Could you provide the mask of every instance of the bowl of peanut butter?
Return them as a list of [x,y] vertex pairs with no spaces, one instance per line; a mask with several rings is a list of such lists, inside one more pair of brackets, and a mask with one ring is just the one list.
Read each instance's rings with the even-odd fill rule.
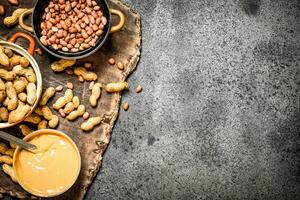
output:
[[70,137],[60,131],[48,129],[44,129],[33,132],[25,137],[24,140],[37,146],[37,150],[30,151],[17,147],[13,159],[13,166],[18,183],[28,192],[39,197],[52,197],[57,196],[67,191],[75,182],[79,176],[81,165],[81,159],[79,151],[76,145]]

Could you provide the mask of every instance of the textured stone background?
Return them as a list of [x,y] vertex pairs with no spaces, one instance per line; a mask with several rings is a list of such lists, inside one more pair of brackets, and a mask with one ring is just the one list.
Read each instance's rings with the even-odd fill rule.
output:
[[300,85],[300,1],[290,1],[242,0],[238,1],[168,0],[132,0],[126,2],[141,14],[143,43],[141,61],[136,71],[129,79],[132,87],[141,84],[146,88],[140,95],[130,92],[124,95],[123,102],[128,101],[131,106],[128,112],[121,111],[118,121],[114,129],[111,143],[105,155],[102,168],[88,194],[86,199],[246,199],[300,199]]
[[[123,101],[131,103],[128,113],[122,110],[113,132],[112,141],[106,152],[101,170],[85,198],[88,199],[205,199],[299,199],[300,193],[300,68],[300,1],[294,0],[232,0],[228,1],[194,0],[129,0],[125,1],[142,16],[143,45],[141,60],[137,69],[129,79],[131,91],[124,94]],[[136,94],[132,91],[139,83],[146,89],[140,94]]]

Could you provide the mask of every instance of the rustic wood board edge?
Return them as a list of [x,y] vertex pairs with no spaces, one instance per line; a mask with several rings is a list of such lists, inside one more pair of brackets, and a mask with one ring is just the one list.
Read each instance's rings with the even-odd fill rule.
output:
[[[111,0],[111,2],[118,4],[127,8],[131,14],[135,15],[136,19],[135,23],[138,28],[139,41],[139,45],[136,46],[137,51],[135,55],[131,57],[128,61],[128,66],[131,66],[127,68],[126,69],[123,74],[122,81],[125,81],[131,73],[135,70],[140,58],[141,40],[141,21],[139,13],[136,12],[129,7],[130,6],[124,3],[125,2],[115,0]],[[89,187],[91,183],[92,183],[100,168],[102,163],[102,156],[106,149],[109,143],[108,143],[101,147],[99,144],[98,148],[99,147],[98,149],[94,149],[94,151],[99,151],[99,161],[95,168],[90,171],[90,179],[89,177],[90,182],[83,188],[82,187],[83,191],[81,194],[83,194],[82,198],[83,198]],[[120,109],[120,103],[122,95],[118,93],[117,101],[117,105],[119,105],[119,106],[116,106],[111,119],[109,123],[109,127],[108,131],[107,140],[110,141],[110,138],[114,124],[118,116],[119,110]]]
[[[135,69],[138,63],[140,58],[141,38],[141,21],[139,13],[138,13],[131,9],[128,5],[123,2],[116,0],[110,0],[109,4],[116,4],[123,7],[125,9],[129,11],[136,19],[135,24],[138,28],[139,41],[137,46],[136,47],[137,53],[128,60],[126,61],[128,62],[126,70],[121,74],[123,74],[122,81],[125,81],[128,77]],[[98,149],[93,150],[99,152],[99,156],[97,159],[97,163],[93,169],[90,169],[89,173],[88,182],[85,182],[85,183],[84,187],[80,188],[76,197],[76,199],[83,199],[89,187],[100,168],[102,163],[102,156],[106,149],[109,143],[109,142],[103,145],[98,145]],[[109,128],[107,129],[107,133],[106,137],[107,141],[110,141],[110,139],[113,127],[116,120],[118,116],[118,113],[120,108],[121,94],[118,94],[117,98],[116,99],[117,101],[116,106],[112,115],[109,122],[108,121]],[[36,199],[38,198],[27,193],[21,192],[17,190],[7,190],[4,188],[0,186],[0,198],[2,198],[2,196],[6,194],[11,196],[14,197],[22,199]]]

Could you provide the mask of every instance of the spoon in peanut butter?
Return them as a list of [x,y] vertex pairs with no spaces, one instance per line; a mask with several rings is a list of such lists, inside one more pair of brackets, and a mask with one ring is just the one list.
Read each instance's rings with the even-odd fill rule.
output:
[[23,149],[30,151],[33,151],[37,149],[37,146],[34,145],[24,141],[24,140],[21,139],[7,133],[2,131],[0,131],[0,138],[4,139],[5,140],[15,144],[19,146]]

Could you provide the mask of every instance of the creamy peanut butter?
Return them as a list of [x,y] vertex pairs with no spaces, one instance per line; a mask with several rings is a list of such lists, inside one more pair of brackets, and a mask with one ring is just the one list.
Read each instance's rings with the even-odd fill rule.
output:
[[37,146],[38,150],[34,153],[21,149],[15,156],[14,168],[19,182],[27,191],[39,196],[54,196],[62,193],[71,187],[77,178],[80,168],[80,157],[76,147],[69,139],[62,135],[52,134],[39,134],[27,141]]

